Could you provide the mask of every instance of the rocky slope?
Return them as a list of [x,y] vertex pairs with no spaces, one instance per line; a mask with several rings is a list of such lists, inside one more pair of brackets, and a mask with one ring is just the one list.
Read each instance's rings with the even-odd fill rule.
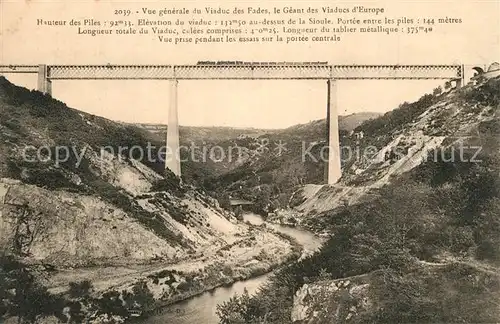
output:
[[[149,278],[153,285],[154,299],[168,303],[232,281],[268,271],[292,257],[297,257],[300,249],[293,242],[263,227],[255,227],[238,222],[234,215],[220,208],[218,202],[189,185],[184,185],[169,172],[164,171],[160,149],[162,143],[156,141],[145,131],[80,112],[38,92],[14,86],[5,79],[0,77],[0,248],[3,254],[13,255],[32,267],[40,265],[51,271],[43,271],[40,277],[52,293],[67,292],[69,283],[90,280],[94,287],[95,297],[116,289],[123,290]],[[175,272],[177,277],[166,284],[154,279],[155,273]]]
[[[490,94],[482,95],[479,84],[471,84],[457,91],[449,91],[437,96],[425,95],[417,102],[411,104],[405,103],[395,110],[380,118],[368,121],[356,128],[355,132],[364,134],[361,139],[352,136],[346,139],[341,148],[344,152],[343,161],[342,177],[336,185],[306,185],[295,192],[291,199],[291,204],[295,212],[282,212],[283,217],[315,215],[338,207],[360,203],[371,199],[377,195],[377,189],[389,183],[391,179],[396,178],[427,161],[432,161],[453,150],[457,150],[456,159],[460,159],[460,153],[474,155],[480,151],[479,146],[485,142],[491,134],[481,134],[479,128],[481,124],[498,119],[497,107],[488,104],[488,100],[494,100],[497,83],[494,78],[490,84],[481,86]],[[481,96],[492,96],[487,98]]]

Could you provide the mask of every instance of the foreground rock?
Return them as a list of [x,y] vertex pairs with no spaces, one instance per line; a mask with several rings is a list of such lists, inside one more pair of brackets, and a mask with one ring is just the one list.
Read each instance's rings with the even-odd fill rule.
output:
[[[422,264],[412,271],[402,274],[391,271],[378,270],[368,274],[335,280],[324,280],[302,286],[295,294],[291,318],[293,324],[354,323],[381,322],[387,323],[398,322],[396,319],[406,318],[406,322],[449,322],[457,314],[461,314],[463,322],[496,322],[500,314],[498,307],[500,299],[497,288],[500,283],[500,274],[487,267],[458,262],[447,264]],[[427,318],[433,308],[446,310],[445,318]]]

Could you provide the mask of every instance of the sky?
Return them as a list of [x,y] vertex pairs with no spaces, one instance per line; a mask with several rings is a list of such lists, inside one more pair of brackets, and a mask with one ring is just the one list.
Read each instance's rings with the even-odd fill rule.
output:
[[[243,6],[258,2],[213,1],[155,2],[90,0],[77,2],[24,0],[0,0],[0,64],[194,64],[201,60],[280,61],[327,61],[331,64],[487,64],[500,60],[500,1],[372,1],[365,3],[358,1],[336,1],[337,5],[360,5],[384,7],[389,17],[449,17],[462,18],[462,25],[435,25],[435,31],[426,35],[350,35],[339,43],[277,44],[235,44],[175,45],[163,44],[150,37],[127,37],[116,35],[107,38],[78,35],[72,29],[36,28],[36,19],[113,18],[113,9],[122,8],[140,9],[145,6],[152,8],[191,7],[208,5],[228,7]],[[193,126],[221,126],[271,128],[282,128],[326,117],[326,82],[305,80],[228,81],[217,80],[213,81],[179,81],[179,124]],[[53,81],[53,96],[74,108],[115,120],[146,123],[168,123],[169,81],[128,81]],[[342,115],[365,111],[385,113],[398,106],[400,102],[417,100],[422,94],[429,92],[444,81],[338,81],[338,113]],[[5,75],[12,82],[33,89],[36,85],[36,75]],[[293,7],[332,5],[332,1],[293,1]],[[261,7],[286,6],[285,1],[260,2]]]

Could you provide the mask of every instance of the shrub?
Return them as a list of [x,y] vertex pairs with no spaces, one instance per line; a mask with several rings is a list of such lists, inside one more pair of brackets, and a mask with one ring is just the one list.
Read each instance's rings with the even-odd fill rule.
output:
[[485,106],[497,107],[500,103],[500,91],[498,90],[500,87],[500,78],[495,78],[487,80],[485,83],[480,82],[481,84],[478,88],[463,92],[461,95],[461,98],[471,105],[477,103],[481,104]]
[[180,183],[180,179],[173,174],[173,173],[166,169],[165,174],[165,178],[155,181],[152,186],[151,191],[163,191],[171,193],[179,197],[183,196],[186,190],[182,188]]
[[22,323],[34,323],[39,320],[51,316],[55,316],[60,318],[64,304],[64,300],[60,297],[53,295],[35,279],[35,277],[27,267],[22,263],[10,256],[0,256],[0,319],[3,317],[12,317],[17,316]]
[[95,306],[97,309],[96,315],[103,315],[114,316],[114,315],[126,318],[129,314],[128,310],[122,302],[121,298],[121,294],[115,290],[111,290],[113,291],[108,291],[103,294],[101,298],[97,300]]
[[141,312],[145,312],[149,311],[154,307],[155,303],[154,297],[152,293],[149,289],[145,281],[140,281],[135,284],[132,288],[132,293],[124,291],[123,293],[123,299],[129,312],[132,310],[140,310]]
[[88,280],[83,280],[85,281],[77,282],[70,282],[69,286],[70,286],[68,293],[71,298],[75,298],[75,299],[83,297],[88,297],[90,293],[92,288],[92,283]]

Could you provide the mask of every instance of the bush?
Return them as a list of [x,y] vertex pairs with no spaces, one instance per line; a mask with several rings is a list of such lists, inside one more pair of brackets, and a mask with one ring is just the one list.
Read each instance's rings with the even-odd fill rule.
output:
[[151,191],[157,191],[162,192],[162,191],[171,193],[181,198],[185,193],[185,189],[181,187],[180,178],[176,177],[173,173],[166,169],[164,179],[158,180],[154,182],[152,186]]
[[111,290],[113,291],[108,291],[104,293],[100,299],[96,300],[96,306],[97,310],[96,315],[119,316],[124,318],[128,317],[129,313],[123,302],[122,302],[120,293],[115,290]]
[[129,312],[138,310],[142,312],[147,312],[153,309],[155,302],[154,297],[147,285],[145,281],[140,281],[135,284],[132,289],[132,293],[124,291],[122,294],[124,301]]
[[492,301],[499,290],[500,286],[498,276],[481,272],[469,266],[461,264],[452,264],[445,267],[433,269],[426,268],[418,269],[409,273],[399,273],[392,270],[384,270],[381,275],[376,278],[371,286],[374,292],[371,298],[375,299],[380,306],[372,313],[359,320],[363,322],[388,323],[492,323],[496,321],[498,314],[498,304]]
[[500,91],[497,89],[500,89],[500,78],[494,78],[486,81],[486,82],[481,84],[478,88],[467,91],[462,93],[461,98],[471,105],[478,103],[485,106],[497,107],[500,103]]
[[90,281],[89,280],[85,280],[81,282],[72,282],[69,284],[70,288],[68,292],[69,296],[76,299],[83,297],[88,297],[92,289],[92,285]]
[[22,323],[34,323],[38,320],[51,316],[62,317],[62,312],[64,305],[64,300],[60,297],[50,294],[35,278],[35,277],[25,265],[10,256],[0,256],[0,318],[14,317],[17,316]]

